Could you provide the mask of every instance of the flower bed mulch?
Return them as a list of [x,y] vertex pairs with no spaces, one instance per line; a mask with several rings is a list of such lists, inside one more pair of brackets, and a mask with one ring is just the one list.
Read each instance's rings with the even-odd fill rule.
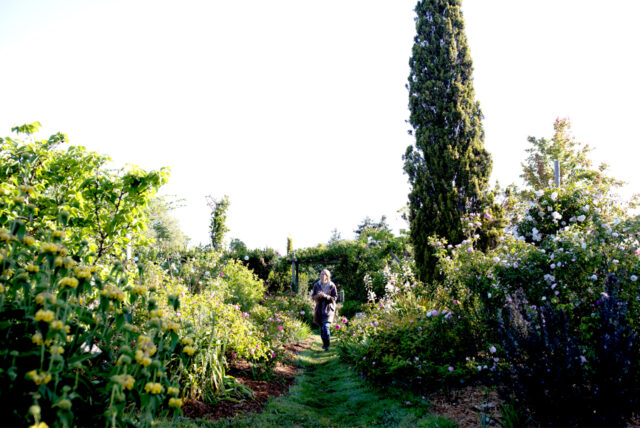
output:
[[496,391],[487,391],[486,388],[475,386],[470,386],[447,392],[441,392],[435,393],[430,396],[430,400],[432,407],[432,411],[436,414],[455,422],[461,427],[472,427],[481,426],[481,415],[485,414],[485,426],[499,426],[498,419],[500,415],[500,405],[504,402],[499,397]]
[[[483,413],[486,417],[484,426],[500,426],[500,407],[504,402],[495,390],[491,390],[487,391],[487,388],[479,386],[469,386],[452,391],[435,393],[430,396],[430,400],[433,412],[438,415],[446,418],[457,423],[459,427],[481,427],[481,416]],[[636,413],[629,422],[628,427],[640,427],[640,413]],[[538,426],[531,423],[531,427]]]
[[269,398],[279,396],[287,393],[298,372],[298,368],[293,363],[293,355],[311,346],[312,340],[308,338],[305,342],[289,344],[285,346],[291,358],[286,358],[284,364],[277,363],[271,380],[256,380],[252,378],[251,367],[249,363],[241,360],[231,362],[227,373],[235,378],[241,383],[249,387],[254,392],[254,398],[236,403],[232,401],[221,401],[212,406],[197,400],[187,399],[182,407],[183,415],[189,418],[199,418],[218,419],[236,416],[242,414],[261,411]]

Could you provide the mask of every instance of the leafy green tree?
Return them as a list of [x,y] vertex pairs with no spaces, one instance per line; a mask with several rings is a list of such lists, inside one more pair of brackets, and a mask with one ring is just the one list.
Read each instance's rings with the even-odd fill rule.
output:
[[565,118],[557,118],[553,125],[554,133],[551,139],[530,137],[528,139],[530,146],[527,150],[528,156],[525,161],[521,164],[523,172],[520,177],[524,180],[525,184],[535,190],[543,190],[554,186],[554,161],[558,161],[560,168],[560,185],[576,184],[581,182],[596,185],[615,186],[623,183],[606,176],[607,164],[601,164],[597,170],[592,168],[592,162],[588,156],[592,149],[589,145],[584,145],[576,140],[570,133],[571,125],[569,120]]
[[416,264],[420,279],[426,282],[432,280],[436,273],[434,252],[427,242],[430,236],[437,235],[454,244],[463,240],[461,218],[468,213],[480,212],[492,204],[491,194],[486,192],[492,165],[490,156],[483,146],[484,133],[481,122],[482,116],[479,104],[475,99],[472,76],[472,63],[464,30],[464,21],[460,9],[462,0],[420,0],[416,7],[416,33],[410,62],[411,70],[408,82],[411,132],[415,137],[415,144],[408,147],[404,156],[404,168],[410,182],[409,205],[410,237],[414,247]]
[[168,197],[156,197],[151,199],[147,208],[146,213],[148,220],[148,226],[145,232],[145,237],[150,243],[149,247],[155,250],[156,256],[166,255],[170,252],[174,252],[184,250],[188,243],[189,238],[183,233],[179,226],[177,219],[170,214],[177,206],[177,202],[166,199]]
[[375,230],[380,231],[384,230],[390,232],[390,228],[386,221],[386,216],[383,215],[377,223],[367,216],[357,227],[354,231],[357,240],[366,232],[370,230]]
[[[146,207],[160,186],[166,182],[168,174],[165,169],[147,172],[134,167],[116,170],[105,169],[105,164],[110,158],[88,151],[82,147],[71,146],[64,150],[60,147],[68,141],[66,135],[59,133],[53,135],[46,140],[36,140],[35,135],[41,124],[35,123],[12,128],[19,138],[0,138],[0,180],[7,191],[21,186],[30,190],[24,202],[27,206],[29,215],[22,218],[25,233],[35,234],[57,220],[61,211],[64,216],[64,222],[69,227],[69,249],[73,254],[83,249],[90,251],[94,263],[106,255],[121,255],[129,245],[144,242],[143,231],[146,226]],[[0,225],[6,224],[9,213],[0,207]]]
[[328,244],[330,246],[337,244],[343,241],[342,235],[341,234],[336,227],[331,231],[331,235],[329,239]]
[[229,231],[226,225],[227,212],[229,205],[229,197],[225,194],[221,199],[217,200],[211,196],[207,196],[208,205],[211,210],[210,235],[212,245],[216,250],[220,250],[223,244],[225,233]]
[[233,255],[234,258],[239,259],[243,259],[245,255],[247,255],[248,251],[247,247],[245,243],[239,239],[233,238],[230,242],[229,246],[229,250]]

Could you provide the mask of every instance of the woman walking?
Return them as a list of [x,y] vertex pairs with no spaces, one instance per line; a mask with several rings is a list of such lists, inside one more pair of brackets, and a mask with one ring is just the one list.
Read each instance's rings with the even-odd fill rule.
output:
[[336,309],[337,289],[335,285],[331,280],[331,274],[327,269],[323,269],[320,274],[320,280],[315,283],[313,288],[312,297],[316,304],[314,315],[314,322],[320,326],[321,336],[323,343],[323,348],[325,351],[329,350],[330,344],[330,326],[334,319]]

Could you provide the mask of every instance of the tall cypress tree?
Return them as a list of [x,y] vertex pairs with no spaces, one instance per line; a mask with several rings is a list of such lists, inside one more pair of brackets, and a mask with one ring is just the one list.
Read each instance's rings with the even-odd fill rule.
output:
[[428,246],[428,238],[433,235],[445,238],[451,243],[457,244],[463,239],[461,217],[468,213],[481,212],[488,202],[485,193],[492,166],[491,159],[483,144],[484,136],[480,106],[475,100],[472,77],[472,65],[464,29],[464,21],[460,9],[462,0],[420,0],[416,7],[416,34],[410,62],[411,70],[407,87],[409,91],[410,122],[415,138],[415,144],[408,147],[404,156],[404,170],[408,174],[410,186],[409,203],[410,236],[414,247],[416,263],[420,280],[428,282],[436,277],[434,251]]

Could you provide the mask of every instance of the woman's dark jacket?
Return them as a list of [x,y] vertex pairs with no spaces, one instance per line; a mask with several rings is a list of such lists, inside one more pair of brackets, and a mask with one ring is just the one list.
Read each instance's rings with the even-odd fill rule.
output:
[[337,293],[337,289],[334,283],[331,281],[327,292],[325,294],[328,296],[322,298],[317,295],[322,291],[322,285],[320,281],[317,281],[314,285],[312,294],[312,298],[316,303],[313,322],[320,325],[324,322],[328,322],[332,323],[334,320],[336,309]]

